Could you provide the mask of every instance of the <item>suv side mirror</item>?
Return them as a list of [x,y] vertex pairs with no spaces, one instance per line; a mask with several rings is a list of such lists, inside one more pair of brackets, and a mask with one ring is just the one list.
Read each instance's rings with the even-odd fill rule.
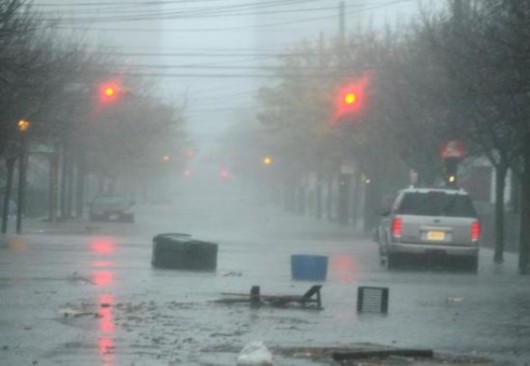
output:
[[381,209],[379,213],[381,217],[386,217],[390,216],[391,212],[389,209]]

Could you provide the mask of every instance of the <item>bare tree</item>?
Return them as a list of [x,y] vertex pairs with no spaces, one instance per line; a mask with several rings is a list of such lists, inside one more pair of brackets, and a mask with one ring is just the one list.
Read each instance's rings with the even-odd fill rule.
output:
[[[504,246],[504,192],[506,172],[510,166],[521,175],[522,182],[527,178],[528,169],[523,168],[530,157],[526,147],[530,141],[528,121],[528,83],[529,79],[528,64],[528,55],[530,51],[527,40],[530,33],[530,1],[489,0],[479,3],[476,7],[465,12],[460,1],[454,1],[455,12],[446,18],[442,17],[430,22],[426,22],[425,26],[433,51],[439,56],[439,62],[447,71],[447,75],[453,84],[452,109],[464,117],[467,123],[461,123],[459,129],[477,144],[495,167],[497,175],[496,208],[496,239],[495,262],[502,262],[502,254]],[[523,223],[521,229],[520,254],[520,271],[527,272],[530,234]],[[528,193],[523,182],[523,201],[521,216],[522,223],[526,222],[528,205],[524,203]]]

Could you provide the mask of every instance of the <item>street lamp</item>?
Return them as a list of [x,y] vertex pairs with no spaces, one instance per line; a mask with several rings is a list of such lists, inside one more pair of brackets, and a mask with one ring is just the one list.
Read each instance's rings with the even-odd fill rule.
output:
[[269,156],[265,156],[263,159],[263,164],[266,166],[270,166],[272,163],[272,158]]
[[20,119],[22,120],[19,120],[17,125],[18,127],[19,132],[23,133],[27,132],[30,128],[31,126],[31,122],[25,119]]

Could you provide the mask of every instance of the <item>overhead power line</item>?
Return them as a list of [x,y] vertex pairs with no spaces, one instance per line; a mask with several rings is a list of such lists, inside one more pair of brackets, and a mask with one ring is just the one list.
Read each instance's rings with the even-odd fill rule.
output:
[[[96,51],[85,51],[90,54],[95,54],[112,55],[118,57],[186,57],[210,57],[223,58],[246,57],[280,57],[303,56],[316,55],[317,51],[299,52],[258,52],[208,52],[210,51],[197,52],[126,52]],[[333,54],[334,51],[329,50],[324,52],[326,54]]]
[[[264,78],[271,79],[276,76],[272,74],[253,74],[235,73],[231,74],[227,73],[168,73],[146,72],[128,72],[127,75],[132,76],[164,78],[209,78],[213,79],[236,78]],[[335,76],[334,74],[311,74],[293,73],[291,74],[283,74],[282,77],[293,78],[322,78],[326,79]]]
[[[209,8],[199,10],[177,11],[171,11],[152,13],[143,13],[136,15],[127,15],[123,16],[119,15],[91,17],[74,17],[62,19],[62,23],[74,23],[76,24],[84,22],[94,23],[101,22],[118,22],[141,21],[154,20],[177,19],[208,18],[244,16],[253,16],[263,14],[275,14],[310,11],[336,10],[335,7],[300,9],[289,9],[279,10],[244,12],[232,11],[235,10],[247,9],[239,7],[239,9],[235,8],[230,9],[229,7],[213,9]],[[395,0],[391,2],[385,1],[374,4],[361,6],[357,6],[354,12],[358,12],[378,9],[382,7],[394,5],[400,3],[414,1],[412,0]],[[254,8],[247,8],[253,11],[261,7],[253,3]],[[44,18],[44,20],[57,21],[56,17],[49,19]],[[261,6],[269,4],[269,2],[261,5]],[[352,12],[348,12],[350,15]]]
[[[124,64],[120,65],[112,64],[101,64],[105,67],[109,66],[126,69],[156,69],[160,70],[183,69],[212,70],[241,70],[274,71],[292,70],[296,71],[300,70],[311,71],[319,71],[323,68],[319,66],[307,66],[293,67],[281,65],[282,66],[247,66],[225,65],[177,65],[143,64]],[[334,69],[339,70],[336,66]]]
[[[120,9],[116,9],[122,18],[135,17],[141,16],[144,17],[162,17],[166,15],[176,16],[180,15],[185,16],[195,16],[223,14],[241,10],[255,10],[288,6],[304,4],[320,0],[276,0],[263,3],[259,3],[253,2],[234,5],[229,5],[210,7],[183,8],[179,10],[172,9],[168,9],[164,11],[155,11],[154,9],[149,12],[144,8],[135,8],[133,3],[121,3]],[[113,9],[97,7],[99,8],[87,9],[85,8],[81,10],[83,14],[88,14],[93,13],[98,14],[100,18],[104,18],[105,14]],[[72,3],[62,11],[65,14],[71,15],[71,10],[76,8],[76,3]],[[40,12],[44,14],[48,13],[54,15],[60,14],[62,10],[54,9],[52,11],[46,10]],[[118,17],[114,13],[113,17]],[[125,17],[121,15],[126,14]]]
[[[165,1],[116,1],[94,2],[77,2],[68,4],[62,3],[55,3],[51,2],[38,4],[34,6],[41,7],[108,7],[117,6],[121,7],[142,6],[149,6],[172,5],[189,4],[214,3],[226,2],[226,0],[167,0]],[[289,0],[279,1],[270,2],[268,3],[280,4],[278,3],[288,4],[305,3],[317,1],[323,1],[321,0]]]
[[[209,7],[185,9],[167,9],[163,10],[156,9],[136,8],[133,6],[129,6],[121,8],[97,8],[81,9],[69,8],[49,10],[41,10],[39,13],[44,16],[56,16],[64,15],[81,19],[85,19],[95,16],[99,19],[118,18],[123,19],[141,17],[155,18],[167,16],[176,17],[180,16],[187,17],[195,17],[223,15],[245,15],[249,12],[262,14],[275,13],[309,12],[336,9],[327,4],[317,7],[310,8],[306,7],[295,9],[292,8],[292,3],[279,2],[281,3],[273,3],[253,4],[244,6],[222,7]],[[287,4],[288,8],[284,8]]]

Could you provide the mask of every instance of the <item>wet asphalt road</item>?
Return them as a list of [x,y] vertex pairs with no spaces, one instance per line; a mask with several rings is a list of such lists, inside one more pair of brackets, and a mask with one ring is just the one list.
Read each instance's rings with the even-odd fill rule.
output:
[[[491,264],[491,251],[482,250],[479,274],[466,273],[442,266],[430,271],[418,265],[390,272],[379,265],[376,245],[351,229],[342,229],[330,224],[279,212],[226,193],[222,197],[208,196],[201,198],[177,197],[169,204],[155,206],[139,205],[135,224],[104,223],[75,223],[52,225],[34,222],[26,225],[27,235],[2,237],[0,248],[0,365],[234,365],[237,352],[248,342],[262,339],[270,348],[290,346],[344,346],[362,342],[407,347],[433,348],[438,351],[481,355],[514,365],[530,364],[530,278],[517,276],[515,256],[508,255],[502,267]],[[290,258],[291,254],[322,254],[329,257],[328,279],[323,285],[323,311],[262,308],[254,311],[243,305],[228,306],[213,303],[224,292],[248,292],[252,285],[260,285],[262,293],[303,294],[312,283],[290,280]],[[153,269],[150,264],[152,236],[162,232],[186,232],[202,239],[219,242],[218,269],[216,273],[199,273]],[[390,308],[388,316],[356,314],[356,290],[361,284],[390,287]],[[278,357],[279,365],[301,365],[314,363]]]

